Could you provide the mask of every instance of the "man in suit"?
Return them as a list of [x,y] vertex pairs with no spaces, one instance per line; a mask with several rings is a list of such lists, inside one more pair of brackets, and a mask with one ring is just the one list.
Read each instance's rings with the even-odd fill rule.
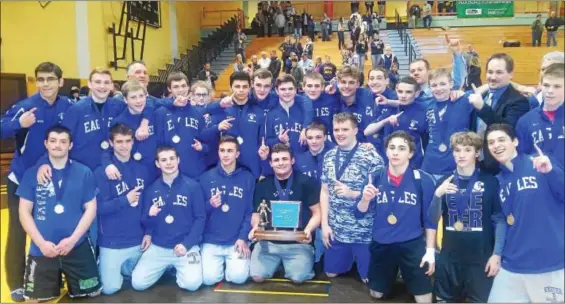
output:
[[[517,91],[510,83],[513,76],[514,68],[514,61],[510,55],[503,53],[495,53],[487,61],[487,72],[488,92],[483,96],[477,88],[469,97],[470,103],[474,106],[477,119],[472,121],[471,127],[483,138],[486,129],[489,125],[497,123],[505,123],[515,127],[519,118],[530,110],[528,99]],[[495,174],[499,172],[499,165],[494,159],[488,150],[484,150],[481,156],[481,165],[482,169]]]
[[198,80],[205,81],[210,87],[215,88],[215,82],[218,78],[217,74],[210,69],[210,63],[208,62],[204,64],[204,68],[199,72],[197,76]]

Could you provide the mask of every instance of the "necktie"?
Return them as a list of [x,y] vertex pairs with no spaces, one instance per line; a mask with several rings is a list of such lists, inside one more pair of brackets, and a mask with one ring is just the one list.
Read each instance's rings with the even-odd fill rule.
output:
[[[487,127],[486,123],[480,118],[476,118],[478,119],[477,126],[477,133],[480,137],[484,139],[484,137]],[[493,93],[489,93],[489,94],[485,102],[486,105],[491,106],[492,102]],[[481,152],[479,156],[479,160],[483,160],[484,158],[484,154],[482,149]]]

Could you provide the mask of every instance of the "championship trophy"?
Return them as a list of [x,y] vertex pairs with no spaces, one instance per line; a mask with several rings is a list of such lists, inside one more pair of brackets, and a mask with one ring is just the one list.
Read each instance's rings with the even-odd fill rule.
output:
[[302,231],[296,231],[300,227],[301,219],[301,201],[270,201],[270,209],[265,200],[263,200],[256,211],[259,213],[260,221],[259,226],[254,235],[257,240],[278,241],[289,241],[300,242],[307,239],[306,234]]

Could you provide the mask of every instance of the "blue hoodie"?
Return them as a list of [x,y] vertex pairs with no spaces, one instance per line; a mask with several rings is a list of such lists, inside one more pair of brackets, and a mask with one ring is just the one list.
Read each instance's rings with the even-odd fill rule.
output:
[[562,104],[555,112],[554,121],[552,122],[543,111],[543,104],[542,106],[532,110],[521,117],[518,121],[516,128],[516,133],[519,140],[519,144],[518,148],[521,153],[530,154],[536,154],[534,143],[546,154],[551,156],[564,167],[565,142],[564,135],[565,131],[564,120],[564,108]]
[[[426,112],[428,127],[429,141],[425,151],[422,165],[422,169],[428,173],[436,175],[446,175],[455,170],[456,165],[450,145],[450,136],[457,132],[466,131],[470,129],[474,108],[469,102],[467,94],[454,102],[449,101],[439,102],[434,98]],[[447,147],[446,151],[442,152],[438,149],[442,143]]]
[[[216,137],[220,138],[220,133],[218,126],[220,122],[228,118],[236,118],[231,122],[232,128],[229,130],[222,133],[230,135],[236,138],[240,137],[244,140],[240,145],[240,155],[238,159],[238,164],[245,166],[257,179],[261,173],[261,163],[258,152],[262,140],[260,136],[261,130],[265,127],[264,123],[265,119],[264,111],[252,102],[248,101],[245,105],[241,106],[235,105],[229,108],[223,109],[223,111],[213,116],[209,128],[214,132]],[[218,154],[216,149],[213,153]]]
[[101,111],[100,111],[91,96],[81,100],[69,108],[61,124],[70,129],[73,136],[73,147],[70,151],[70,157],[88,166],[91,170],[95,170],[101,163],[101,157],[93,157],[93,155],[101,155],[103,151],[109,148],[103,149],[101,145],[103,141],[108,141],[110,125],[114,118],[123,112],[128,106],[122,101],[117,99],[109,98],[105,101]]
[[331,142],[326,141],[322,150],[318,154],[314,155],[308,150],[301,153],[295,156],[295,160],[294,169],[295,170],[316,180],[321,185],[322,166],[324,161],[324,155],[336,145]]
[[[247,241],[248,235],[251,229],[251,217],[253,210],[253,196],[255,184],[255,177],[248,171],[240,167],[236,168],[235,171],[228,175],[219,163],[216,167],[211,169],[203,174],[200,181],[203,190],[206,208],[207,217],[203,237],[203,242],[219,245],[233,245],[238,239]],[[211,197],[215,195],[217,192],[221,192],[222,206],[215,208],[209,203]],[[229,206],[228,210],[222,208],[225,203]]]
[[280,104],[267,114],[265,130],[261,129],[261,136],[265,136],[265,142],[267,146],[272,147],[278,143],[283,143],[279,141],[279,134],[288,129],[289,143],[292,151],[295,155],[301,152],[305,151],[305,147],[300,145],[299,140],[300,134],[303,128],[303,119],[305,114],[300,106],[295,102],[289,109],[288,113]]
[[[393,126],[387,123],[383,128],[383,138],[385,138],[395,131],[399,131],[400,130],[408,132],[414,139],[416,148],[414,155],[410,161],[411,167],[418,169],[422,164],[425,146],[428,136],[428,123],[426,117],[426,111],[427,107],[426,103],[417,100],[408,105],[402,105],[397,108],[388,106],[383,107],[382,114],[377,120],[378,121],[384,120],[391,115],[403,112],[403,114],[398,117],[399,126]],[[386,162],[388,162],[385,152],[382,155]]]
[[565,194],[564,190],[565,178],[563,168],[558,162],[552,161],[553,168],[551,172],[544,174],[537,172],[529,156],[525,154],[520,154],[512,160],[514,170],[510,171],[506,166],[501,166],[501,171],[497,176],[500,182],[500,194],[502,211],[506,217],[511,213],[515,219],[514,224],[507,227],[506,242],[502,254],[502,268],[515,273],[532,274],[545,273],[563,269],[565,265],[563,253],[565,249],[564,244],[565,237],[564,232]]
[[333,135],[333,117],[338,111],[339,103],[339,99],[336,95],[332,95],[322,92],[318,99],[314,100],[310,99],[307,95],[304,95],[304,98],[312,102],[314,112],[314,116],[313,120],[315,120],[321,123],[325,126],[328,135]]
[[[383,244],[399,243],[415,239],[419,237],[424,233],[424,229],[437,229],[437,224],[430,221],[428,216],[428,212],[435,190],[433,179],[430,175],[420,170],[412,170],[409,168],[404,174],[398,187],[390,182],[387,173],[389,168],[380,172],[381,173],[373,178],[373,183],[379,190],[379,192],[373,201],[370,202],[369,211],[374,212],[373,229],[373,240],[378,243]],[[398,222],[394,225],[388,224],[387,217],[393,213]],[[363,218],[366,214],[359,211],[356,204],[354,207],[357,218]],[[400,199],[396,198],[397,192],[403,190]],[[420,180],[421,186],[421,190],[418,189],[416,180]]]
[[[380,131],[367,138],[368,142],[370,142],[376,149],[379,154],[382,155],[386,154],[384,147],[384,138],[383,134],[385,129],[381,129]],[[380,95],[381,95],[390,100],[398,100],[398,97],[395,91],[387,87]],[[373,123],[380,117],[385,106],[381,105],[375,105],[375,109],[373,119]],[[376,99],[377,94],[373,93],[373,99]]]
[[347,105],[343,100],[340,94],[340,103],[338,113],[343,112],[351,112],[357,119],[359,125],[358,128],[357,138],[359,142],[367,142],[368,140],[364,134],[365,128],[373,121],[375,108],[375,102],[373,97],[373,93],[368,89],[364,88],[356,89],[356,93],[355,99],[352,105]]
[[112,180],[108,179],[105,173],[105,168],[100,167],[95,171],[95,175],[99,192],[97,198],[98,232],[98,245],[107,248],[116,249],[127,248],[140,245],[144,234],[144,230],[141,223],[142,205],[141,203],[134,207],[131,206],[127,198],[127,194],[137,186],[143,187],[149,182],[146,167],[132,159],[126,162],[122,162],[113,155],[112,162],[120,171],[123,177],[121,180]]
[[[163,144],[173,146],[176,150],[180,158],[179,168],[182,174],[197,180],[206,169],[205,155],[209,152],[208,147],[205,143],[205,123],[204,114],[201,108],[194,107],[188,104],[186,107],[176,107],[171,110],[162,108],[157,111],[159,124],[161,124],[162,134],[161,140]],[[203,150],[199,151],[194,150],[192,146],[195,139],[201,142]],[[175,138],[180,141],[175,144]]]
[[[147,234],[152,235],[152,243],[163,248],[173,249],[178,244],[183,244],[188,251],[195,245],[200,245],[205,224],[206,215],[204,198],[201,187],[196,181],[179,173],[170,186],[163,181],[162,177],[154,181],[143,193],[143,205],[142,222],[146,229]],[[149,216],[149,210],[154,203],[160,206],[161,211],[155,216]],[[173,220],[168,222],[167,219]]]
[[[72,103],[68,98],[59,95],[52,106],[38,93],[18,102],[9,109],[1,118],[0,122],[1,126],[0,130],[1,138],[4,139],[15,136],[16,140],[16,148],[11,162],[9,179],[18,184],[23,177],[25,171],[29,168],[35,165],[40,158],[46,151],[44,144],[46,133],[48,129],[61,123],[67,110],[71,107]],[[33,125],[26,129],[21,128],[19,121],[20,115],[34,108],[38,109],[35,112],[36,121]]]

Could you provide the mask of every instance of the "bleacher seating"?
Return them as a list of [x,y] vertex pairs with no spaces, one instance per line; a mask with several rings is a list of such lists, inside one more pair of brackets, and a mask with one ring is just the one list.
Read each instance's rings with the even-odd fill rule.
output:
[[[416,41],[421,54],[425,58],[430,62],[432,68],[443,67],[450,67],[452,62],[451,56],[447,56],[450,52],[448,49],[445,37],[446,33],[450,39],[460,39],[462,48],[465,52],[469,43],[478,53],[481,60],[482,74],[483,82],[485,79],[485,62],[490,55],[499,52],[505,52],[511,55],[515,61],[515,69],[514,80],[519,83],[530,85],[534,85],[538,83],[540,62],[545,53],[556,50],[563,51],[564,40],[564,34],[562,30],[558,34],[558,47],[551,47],[549,48],[545,46],[546,36],[544,32],[541,47],[532,47],[531,40],[531,30],[529,26],[491,26],[487,27],[469,27],[451,28],[446,30],[440,29],[416,29],[412,30],[412,34]],[[520,42],[521,47],[503,47],[502,41],[516,40]]]

